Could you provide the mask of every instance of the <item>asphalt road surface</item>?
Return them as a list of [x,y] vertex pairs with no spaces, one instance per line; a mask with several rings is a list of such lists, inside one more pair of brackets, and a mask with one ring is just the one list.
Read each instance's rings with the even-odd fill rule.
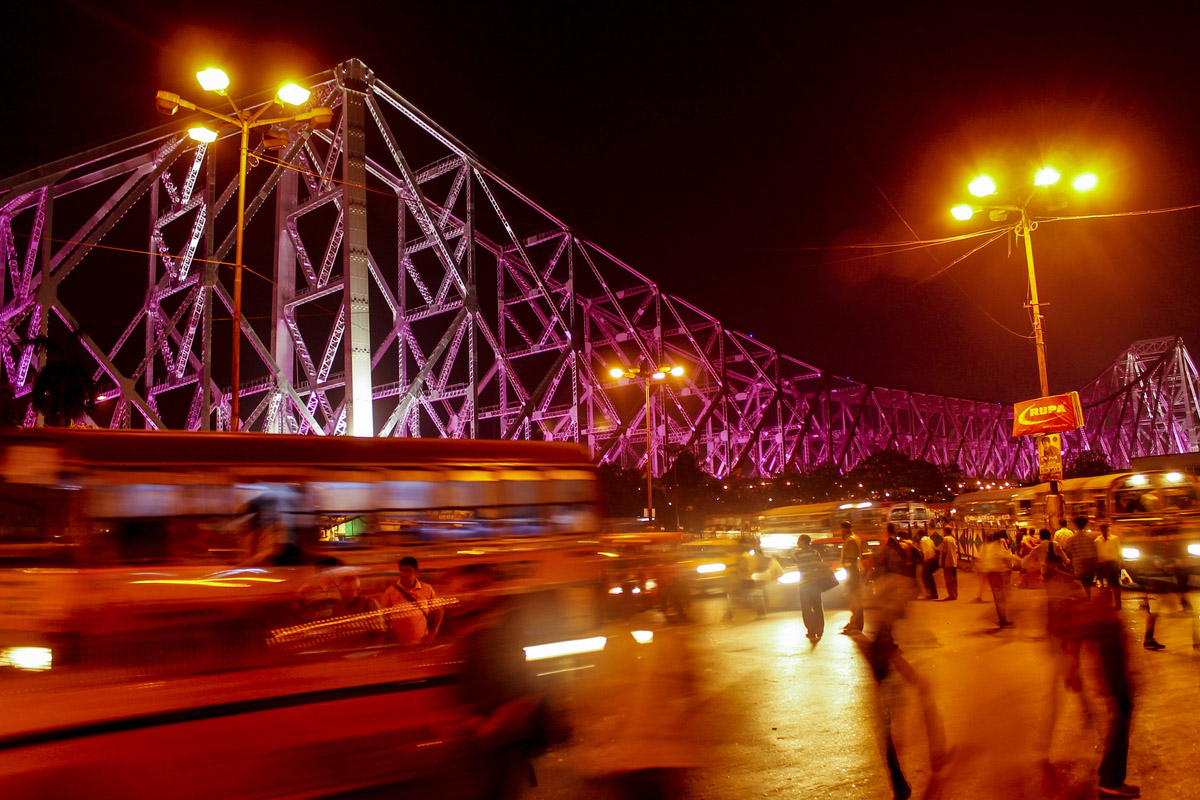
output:
[[[877,687],[855,638],[837,634],[849,616],[845,608],[826,609],[826,636],[815,645],[806,638],[798,610],[773,610],[761,620],[749,609],[737,609],[733,621],[724,620],[725,602],[717,597],[695,603],[691,625],[667,625],[655,611],[614,624],[600,667],[561,675],[573,736],[535,761],[539,785],[527,791],[526,798],[607,798],[667,796],[681,798],[891,798],[880,735],[884,710],[889,710],[902,766],[916,798],[1096,798],[1098,768],[1108,724],[1108,704],[1092,653],[1084,652],[1081,691],[1068,691],[1053,677],[1042,590],[1011,591],[1014,627],[999,629],[990,595],[975,603],[976,577],[966,573],[956,602],[914,601],[896,633],[902,652],[930,688],[925,691],[894,675]],[[1173,596],[1163,598],[1156,637],[1167,649],[1152,653],[1141,648],[1145,617],[1138,598],[1127,594],[1121,611],[1136,694],[1127,782],[1141,786],[1144,798],[1199,798],[1200,650],[1195,649],[1197,617]],[[932,769],[927,722],[943,726],[949,755],[939,770]],[[653,630],[654,642],[638,645],[629,632],[634,629]],[[872,613],[867,614],[867,636],[872,633]]]

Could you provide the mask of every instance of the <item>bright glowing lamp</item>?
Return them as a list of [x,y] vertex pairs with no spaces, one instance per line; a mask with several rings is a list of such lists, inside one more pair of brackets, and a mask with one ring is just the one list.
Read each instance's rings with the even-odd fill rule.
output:
[[1098,183],[1098,177],[1093,173],[1085,173],[1076,177],[1073,182],[1073,187],[1078,191],[1088,191],[1096,187]]
[[311,93],[309,90],[293,82],[289,82],[281,86],[277,92],[277,98],[283,103],[295,106],[300,106],[307,102]]
[[217,132],[205,126],[195,126],[188,130],[189,137],[196,141],[204,143],[211,143],[217,139]]
[[651,374],[654,380],[662,380],[666,378],[667,374],[664,370],[658,370]]
[[196,77],[199,83],[204,90],[222,93],[228,88],[230,82],[227,74],[219,68],[214,67],[210,67],[196,73]]
[[1187,551],[1189,555],[1196,556],[1200,556],[1200,544],[1189,544],[1187,547]]
[[679,377],[683,375],[685,371],[683,366],[675,366],[670,369],[670,374],[675,377]]
[[1140,550],[1135,547],[1124,547],[1122,550],[1122,555],[1125,560],[1137,560],[1140,556]]
[[615,379],[619,379],[625,376],[625,372],[622,368],[616,367],[612,367],[609,371],[610,376]]
[[960,221],[965,221],[970,219],[974,215],[974,210],[970,205],[962,204],[952,208],[950,212],[953,217]]
[[976,197],[985,197],[996,193],[997,187],[993,179],[989,176],[985,175],[980,175],[969,183],[968,188],[971,194]]
[[1035,175],[1034,184],[1037,186],[1048,186],[1056,184],[1061,177],[1059,172],[1053,168],[1048,166],[1039,169]]

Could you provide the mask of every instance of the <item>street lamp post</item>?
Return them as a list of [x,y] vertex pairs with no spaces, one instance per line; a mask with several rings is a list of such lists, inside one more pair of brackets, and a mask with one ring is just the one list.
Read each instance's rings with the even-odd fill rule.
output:
[[646,441],[646,468],[647,496],[646,517],[652,523],[655,518],[653,499],[653,457],[651,411],[651,389],[652,381],[664,381],[668,376],[681,377],[686,372],[682,366],[660,366],[648,375],[643,376],[641,367],[614,367],[609,370],[609,375],[615,379],[642,377],[645,390]]
[[[1004,221],[1010,213],[1018,216],[1014,231],[1017,236],[1023,238],[1026,257],[1032,314],[1032,324],[1038,365],[1039,385],[1041,397],[1050,396],[1044,335],[1032,245],[1032,233],[1037,223],[1029,218],[1028,206],[1041,192],[1056,184],[1060,178],[1059,172],[1051,167],[1043,167],[1035,174],[1033,190],[1020,205],[995,205],[961,204],[951,209],[951,216],[960,221],[969,220],[977,211],[987,211],[993,221]],[[979,198],[984,198],[997,194],[997,186],[989,176],[981,175],[973,180],[968,186],[969,193]],[[1095,187],[1099,181],[1094,173],[1083,173],[1075,178],[1072,185],[1076,191],[1085,192]],[[1057,481],[1050,480],[1051,495],[1058,495]]]
[[[245,202],[247,169],[250,129],[306,121],[316,127],[327,127],[332,121],[333,109],[321,107],[284,116],[263,119],[263,114],[274,105],[268,102],[256,111],[240,109],[226,91],[230,82],[225,72],[217,68],[208,68],[197,73],[197,79],[203,89],[225,96],[233,110],[232,116],[198,106],[171,92],[158,91],[155,104],[161,113],[174,116],[180,107],[199,112],[238,129],[240,134],[237,219],[236,223],[233,301],[232,365],[230,431],[237,432],[240,426],[240,342]],[[290,81],[279,88],[276,97],[280,105],[301,106],[308,102],[310,91]],[[202,125],[189,128],[188,135],[198,142],[210,143],[218,139],[217,131]]]

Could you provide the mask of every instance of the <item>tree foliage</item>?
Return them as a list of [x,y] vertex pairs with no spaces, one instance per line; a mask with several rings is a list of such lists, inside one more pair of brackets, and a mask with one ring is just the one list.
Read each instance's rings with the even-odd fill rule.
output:
[[1102,454],[1094,450],[1080,450],[1073,457],[1069,458],[1064,468],[1064,478],[1086,477],[1104,475],[1116,471],[1114,467],[1106,460]]

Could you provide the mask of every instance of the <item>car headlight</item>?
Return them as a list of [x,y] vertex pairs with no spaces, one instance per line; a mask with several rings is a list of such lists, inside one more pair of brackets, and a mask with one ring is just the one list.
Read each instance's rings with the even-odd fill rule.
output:
[[608,593],[612,595],[619,595],[623,593],[623,588],[620,586],[614,586],[608,590]]
[[719,563],[714,563],[702,564],[696,567],[696,571],[701,574],[706,574],[719,573],[726,570],[726,565],[718,562]]
[[1187,547],[1187,551],[1189,555],[1196,556],[1200,556],[1200,544],[1189,544]]
[[1135,547],[1124,547],[1122,550],[1122,555],[1125,560],[1137,560],[1141,554],[1139,549]]
[[795,584],[799,582],[801,578],[800,572],[796,571],[786,572],[776,580],[782,584]]
[[18,669],[36,671],[42,671],[50,669],[52,665],[52,652],[49,648],[41,647],[11,647],[0,650],[0,666],[10,666]]
[[657,588],[657,584],[656,580],[652,579],[647,579],[644,584],[644,586],[647,591],[654,590]]
[[843,568],[838,568],[834,573],[835,578],[840,582],[846,580],[848,576],[848,572]]

